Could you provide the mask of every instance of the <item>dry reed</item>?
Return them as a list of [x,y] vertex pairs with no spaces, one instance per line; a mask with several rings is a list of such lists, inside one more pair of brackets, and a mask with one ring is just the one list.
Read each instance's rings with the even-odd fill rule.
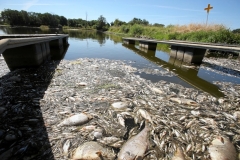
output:
[[225,29],[227,28],[223,25],[219,24],[208,24],[208,25],[201,23],[191,23],[187,25],[174,25],[173,30],[173,32],[184,33],[188,32],[203,31],[217,31],[221,29]]

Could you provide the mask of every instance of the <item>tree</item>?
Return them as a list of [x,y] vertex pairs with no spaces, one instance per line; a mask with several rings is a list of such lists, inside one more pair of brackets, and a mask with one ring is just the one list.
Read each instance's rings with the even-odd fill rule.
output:
[[164,27],[165,25],[164,24],[154,23],[153,26],[160,27]]
[[132,20],[128,22],[130,25],[138,24],[147,25],[150,23],[148,21],[144,19],[142,20],[139,18],[133,18]]
[[147,20],[143,19],[142,22],[143,25],[149,25],[149,22]]
[[240,33],[240,28],[236,29],[231,32],[236,33]]
[[127,23],[118,19],[115,19],[115,21],[113,23],[114,26],[120,26],[124,24],[125,24]]
[[101,15],[98,19],[98,22],[97,29],[102,30],[103,30],[106,25],[107,21],[106,22],[106,18]]
[[60,18],[59,22],[62,26],[67,25],[68,25],[67,20],[68,19],[63,16],[60,16]]

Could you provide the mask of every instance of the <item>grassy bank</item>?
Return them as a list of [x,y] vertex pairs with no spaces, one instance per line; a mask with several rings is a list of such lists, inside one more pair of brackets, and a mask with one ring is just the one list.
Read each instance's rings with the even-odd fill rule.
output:
[[124,25],[116,27],[117,26],[112,26],[109,28],[109,32],[124,34],[128,36],[140,37],[144,37],[156,39],[161,40],[182,40],[198,42],[220,43],[235,44],[239,44],[240,46],[240,34],[233,33],[231,30],[222,25],[212,24],[206,26],[205,24],[200,24],[178,25],[171,25],[164,27],[146,26],[134,24],[135,25]]
[[42,30],[49,30],[50,29],[49,26],[43,25],[41,25],[40,28]]
[[75,27],[63,26],[62,28],[66,30],[96,30],[96,29],[88,26],[86,27]]

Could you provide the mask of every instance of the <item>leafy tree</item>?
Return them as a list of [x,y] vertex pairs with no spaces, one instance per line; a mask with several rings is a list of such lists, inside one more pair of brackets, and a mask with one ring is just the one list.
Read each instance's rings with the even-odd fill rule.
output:
[[63,16],[60,16],[59,22],[62,26],[67,25],[68,25],[67,20],[68,19]]
[[115,19],[115,21],[113,23],[114,26],[120,26],[124,24],[126,24],[126,22],[122,21],[118,20],[120,19]]
[[147,20],[143,19],[142,22],[143,25],[149,25],[149,22]]
[[240,33],[240,28],[238,29],[236,29],[231,32],[235,33]]
[[150,23],[148,21],[144,19],[142,20],[139,18],[133,18],[132,20],[128,22],[130,25],[138,24],[147,25]]
[[98,19],[97,29],[100,30],[106,29],[105,28],[107,23],[106,18],[101,15]]
[[29,19],[29,25],[32,26],[40,26],[42,23],[40,17],[40,15],[34,12],[30,12],[28,13],[30,21]]
[[52,14],[48,13],[44,13],[44,14],[32,12],[21,11],[6,9],[3,11],[2,12],[2,20],[7,23],[11,24],[10,25],[29,26],[35,26],[46,25],[54,27],[56,27],[60,25],[67,25],[67,20],[65,17]]
[[164,24],[154,23],[153,26],[160,27],[164,27],[165,25]]

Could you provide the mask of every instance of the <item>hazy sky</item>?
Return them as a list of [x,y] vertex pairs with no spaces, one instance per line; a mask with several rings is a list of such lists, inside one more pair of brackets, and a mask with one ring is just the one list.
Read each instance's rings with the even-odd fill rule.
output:
[[64,16],[67,18],[79,18],[86,19],[86,12],[87,14],[87,20],[97,20],[100,15],[103,15],[109,23],[113,21],[117,18],[123,21],[128,22],[134,18],[146,19],[150,23],[158,23],[166,25],[173,24],[173,25],[177,24],[202,23],[206,24],[207,13],[204,9],[209,3],[214,8],[209,12],[208,23],[211,24],[223,24],[227,27],[233,29],[240,28],[240,0],[0,0],[0,11],[6,9],[21,10],[25,10],[29,12],[50,13]]

